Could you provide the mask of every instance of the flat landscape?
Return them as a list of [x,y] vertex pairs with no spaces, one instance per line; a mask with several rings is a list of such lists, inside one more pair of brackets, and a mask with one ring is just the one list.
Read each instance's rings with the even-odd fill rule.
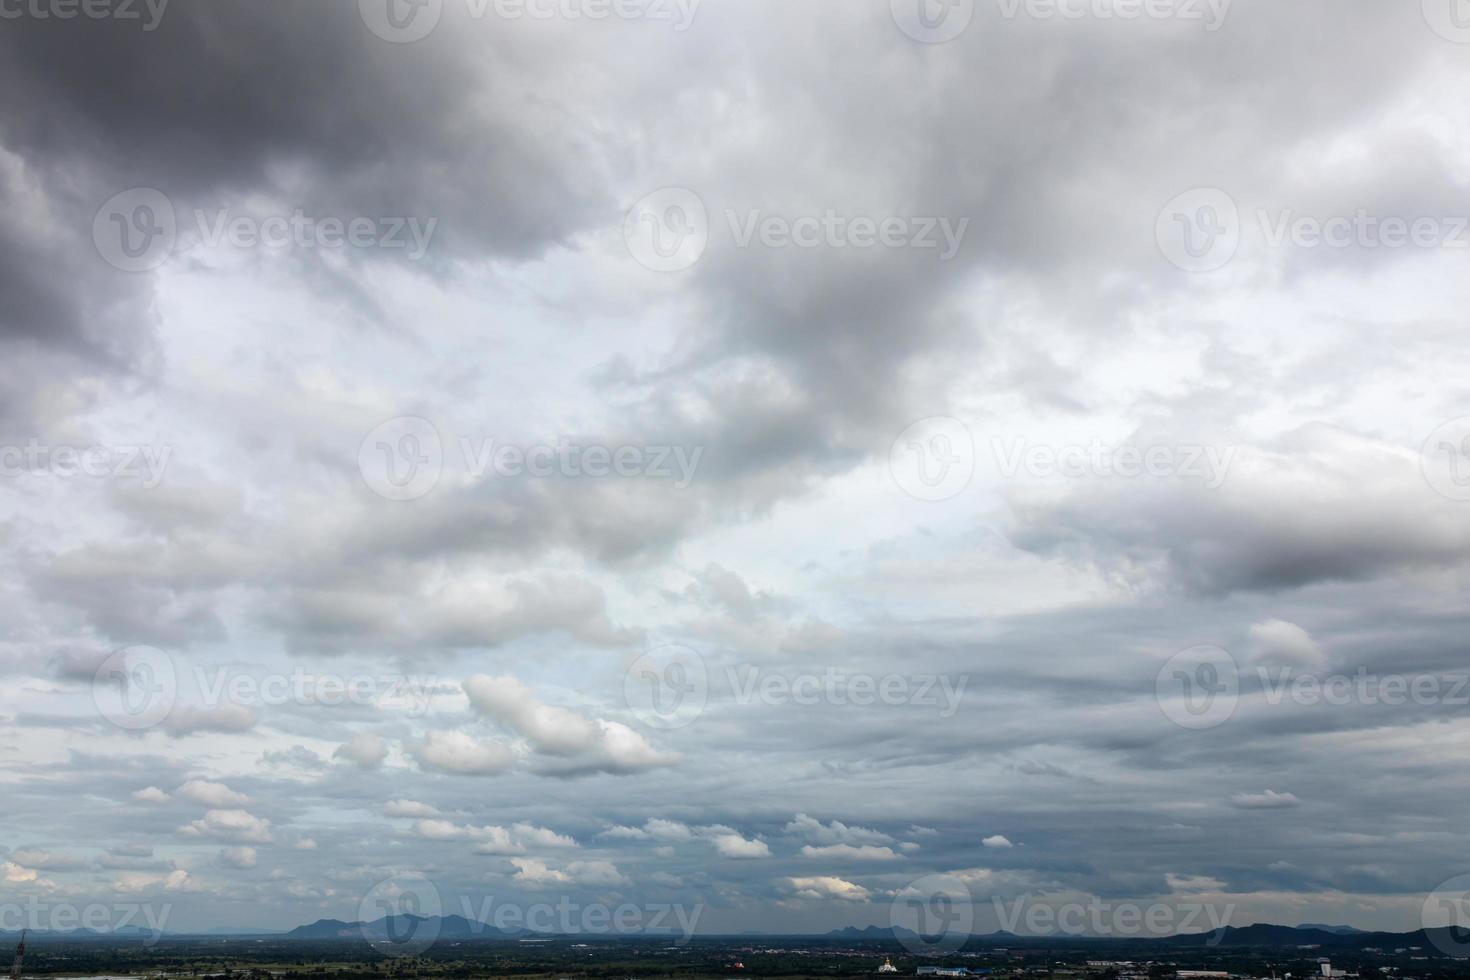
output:
[[273,936],[203,937],[39,939],[28,943],[25,976],[42,977],[230,980],[436,978],[544,977],[633,978],[783,978],[876,976],[886,962],[896,971],[885,976],[913,976],[936,969],[993,977],[1173,978],[1182,971],[1220,972],[1236,977],[1320,977],[1322,960],[1330,952],[1332,969],[1363,978],[1450,978],[1470,976],[1470,964],[1426,949],[1372,952],[1290,946],[1173,946],[1170,941],[1068,938],[1040,939],[1013,937],[1002,948],[988,938],[943,956],[915,955],[897,940],[852,940],[830,937],[709,937],[680,942],[662,938],[584,937],[455,940],[439,943],[415,956],[396,956],[362,940],[296,940]]

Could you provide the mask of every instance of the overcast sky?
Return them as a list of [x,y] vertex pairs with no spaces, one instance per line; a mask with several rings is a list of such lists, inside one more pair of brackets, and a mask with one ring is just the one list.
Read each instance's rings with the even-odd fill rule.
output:
[[1470,195],[1470,21],[1452,0],[1066,0],[746,0],[578,2],[178,0],[165,4],[2,0],[0,31],[0,905],[149,902],[175,930],[355,919],[381,881],[431,881],[447,913],[492,900],[701,906],[701,932],[882,925],[927,874],[966,885],[981,932],[1000,927],[992,900],[1229,905],[1233,920],[1417,929],[1426,895],[1466,867],[1467,573],[1470,569]]

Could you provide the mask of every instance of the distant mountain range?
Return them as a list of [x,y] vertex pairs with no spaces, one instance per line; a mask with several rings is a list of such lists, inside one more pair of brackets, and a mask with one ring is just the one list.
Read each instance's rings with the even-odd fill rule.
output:
[[333,919],[323,919],[311,924],[300,926],[285,934],[286,939],[368,938],[392,941],[407,936],[426,934],[436,928],[438,937],[454,939],[497,938],[516,938],[534,934],[528,930],[504,930],[457,915],[438,917],[424,917],[410,915],[386,916],[369,922],[345,922]]
[[1344,935],[1349,935],[1360,934],[1366,931],[1349,926],[1341,925],[1336,926],[1312,923],[1298,925],[1298,929],[1312,929]]
[[[100,938],[150,938],[159,935],[154,930],[144,927],[128,926],[113,931],[105,932],[84,928],[69,930],[48,930],[26,929],[27,939],[34,938],[81,939]],[[22,930],[0,930],[0,937],[14,938],[18,941]]]
[[[1360,949],[1366,947],[1396,948],[1417,946],[1434,949],[1430,933],[1424,930],[1406,933],[1369,932],[1352,927],[1306,924],[1296,927],[1266,924],[1254,924],[1246,927],[1226,927],[1215,932],[1177,935],[1153,939],[1142,937],[1125,937],[1134,942],[1154,942],[1174,947],[1223,946],[1228,947],[1264,946],[1317,946],[1341,949]],[[1025,936],[1003,931],[993,933],[972,935],[969,940],[988,945],[1012,944],[1020,946],[1082,941],[1105,943],[1117,941],[1114,937],[1065,935],[1051,936]],[[916,938],[918,934],[901,927],[888,928],[869,926],[864,928],[848,927],[825,933],[826,938],[863,941],[899,941]],[[1454,945],[1462,945],[1465,941],[1462,937]]]
[[[1172,947],[1222,946],[1227,947],[1317,947],[1340,949],[1420,947],[1435,950],[1434,937],[1460,947],[1465,941],[1464,936],[1432,936],[1426,929],[1408,933],[1369,932],[1343,925],[1304,924],[1297,927],[1255,923],[1244,927],[1227,927],[1217,932],[1179,935],[1155,939],[1128,937],[1133,942],[1153,942]],[[431,935],[449,940],[510,939],[550,935],[525,929],[504,930],[457,915],[430,917],[403,915],[362,922],[322,919],[283,933],[226,926],[203,932],[172,932],[171,936],[268,937],[284,940],[368,940],[401,941],[407,937]],[[900,942],[917,938],[919,934],[901,927],[851,926],[821,934],[795,937],[865,942]],[[1111,937],[1065,936],[1024,936],[1005,931],[971,936],[969,940],[987,945],[1043,945],[1062,942],[1113,942]],[[148,928],[132,926],[108,934],[87,929],[59,931],[29,930],[31,939],[104,939],[157,938]],[[18,939],[19,930],[0,930],[0,938]],[[759,934],[780,939],[779,934]]]
[[[1429,930],[1419,930],[1407,933],[1369,932],[1342,926],[1332,927],[1310,926],[1291,927],[1266,924],[1257,924],[1238,928],[1230,927],[1207,934],[1170,937],[1159,941],[1174,946],[1210,945],[1231,947],[1252,946],[1317,946],[1340,949],[1361,949],[1367,947],[1394,948],[1418,946],[1428,949],[1435,949]],[[1446,936],[1439,936],[1448,949],[1463,945],[1464,940]],[[1448,933],[1448,929],[1435,929],[1433,934]]]
[[897,939],[918,937],[917,933],[901,927],[886,928],[875,926],[860,928],[850,926],[840,929],[831,931],[825,934],[829,938],[883,941]]

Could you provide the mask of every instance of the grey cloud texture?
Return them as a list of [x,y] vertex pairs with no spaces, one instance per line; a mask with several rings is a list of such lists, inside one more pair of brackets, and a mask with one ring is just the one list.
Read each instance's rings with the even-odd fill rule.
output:
[[[0,756],[7,788],[0,897],[190,896],[181,929],[352,918],[365,891],[394,873],[424,873],[452,902],[492,894],[708,903],[710,931],[887,925],[887,903],[926,873],[954,873],[985,900],[1034,893],[1233,901],[1256,918],[1408,929],[1462,844],[1461,705],[1470,468],[1462,255],[1447,248],[1309,248],[1264,242],[1259,214],[1454,216],[1464,212],[1466,49],[1435,33],[1416,3],[1237,0],[1216,32],[1183,20],[1036,19],[980,3],[970,28],[944,45],[916,43],[882,2],[700,4],[686,31],[656,21],[509,20],[448,1],[438,29],[413,45],[375,37],[354,3],[172,0],[154,31],[108,20],[7,19],[0,30]],[[422,259],[378,248],[250,248],[207,242],[196,219],[222,210],[253,221],[293,214],[436,221]],[[474,472],[464,445],[677,448],[699,462],[686,477]],[[826,216],[966,222],[953,251],[741,243],[739,228]],[[173,255],[155,269],[123,273],[92,241],[100,205],[139,186],[164,192],[181,220]],[[1195,188],[1221,188],[1240,209],[1240,247],[1219,271],[1185,273],[1155,238],[1164,205]],[[652,273],[624,238],[628,209],[661,187],[691,190],[709,212],[703,257],[683,272]],[[1220,479],[1006,468],[1015,441],[1057,455],[1103,447],[1198,449],[1230,462]],[[1238,704],[1214,729],[1175,725],[1157,693],[1171,656],[1207,643],[1234,658]],[[369,433],[404,415],[433,424],[443,473],[415,500],[387,500],[362,462]],[[1320,679],[1410,675],[1444,682],[1433,700],[1275,701],[1265,669]],[[919,500],[900,433],[942,415],[957,439],[917,445],[923,463],[971,471],[951,498]],[[159,471],[76,473],[53,450],[146,448]],[[106,715],[121,693],[145,699],[173,683],[171,711],[135,730]],[[95,687],[111,653],[143,644],[159,651],[124,687]],[[640,694],[652,682],[686,711],[674,725]],[[428,466],[425,444],[393,442],[390,461]],[[670,648],[692,651],[675,670],[655,670]],[[104,818],[65,803],[105,800]]]

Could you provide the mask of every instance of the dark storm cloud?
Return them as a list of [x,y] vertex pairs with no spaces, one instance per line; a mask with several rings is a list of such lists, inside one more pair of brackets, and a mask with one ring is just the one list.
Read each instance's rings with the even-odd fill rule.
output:
[[579,228],[597,194],[568,162],[579,135],[539,125],[523,68],[490,34],[491,49],[470,53],[445,34],[410,51],[388,51],[366,29],[353,4],[227,1],[220,3],[172,2],[155,30],[141,37],[125,23],[101,20],[23,20],[9,23],[2,39],[6,146],[36,167],[78,167],[100,187],[152,186],[201,205],[255,194],[278,195],[295,204],[339,214],[453,216],[460,241],[477,253],[531,258]]
[[1470,515],[1428,485],[1413,455],[1327,426],[1309,426],[1262,450],[1244,446],[1218,489],[1190,481],[1144,481],[1125,487],[1118,482],[1096,481],[1059,495],[1016,496],[1012,540],[1025,549],[1071,557],[1158,587],[1180,586],[1216,595],[1242,589],[1276,591],[1327,580],[1368,580],[1395,570],[1459,565],[1470,555]]
[[[0,196],[7,218],[0,230],[0,338],[6,363],[0,374],[0,407],[6,420],[47,422],[77,409],[36,383],[121,375],[151,377],[157,371],[152,276],[110,268],[92,244],[93,218],[111,196],[136,187],[157,188],[170,197],[184,225],[195,207],[208,212],[264,199],[319,215],[438,218],[442,243],[455,242],[457,258],[531,258],[568,239],[604,202],[589,174],[573,166],[583,134],[540,123],[534,80],[514,58],[492,50],[467,53],[447,35],[392,57],[365,28],[353,4],[227,1],[170,3],[152,31],[116,19],[8,17],[0,36]],[[357,286],[335,275],[328,285],[350,295]]]
[[[50,163],[17,155],[8,142],[8,127],[0,122],[0,205],[7,217],[0,225],[0,384],[0,432],[9,440],[24,441],[55,421],[95,405],[96,391],[69,386],[68,380],[128,374],[145,377],[154,367],[157,351],[152,334],[154,324],[149,283],[104,266],[91,247],[91,222],[98,203],[86,200],[71,181],[47,170]],[[15,36],[8,26],[0,35],[0,45],[13,45]],[[17,91],[7,87],[11,99]]]

